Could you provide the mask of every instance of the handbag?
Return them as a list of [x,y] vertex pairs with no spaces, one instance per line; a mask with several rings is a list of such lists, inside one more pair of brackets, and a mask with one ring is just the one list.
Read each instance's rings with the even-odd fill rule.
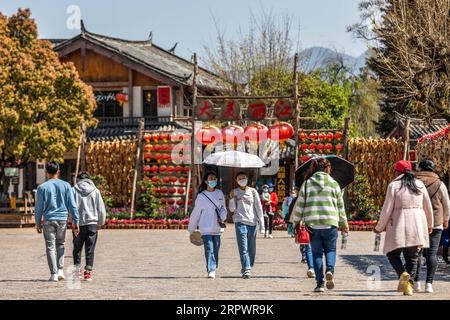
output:
[[201,194],[203,195],[214,205],[217,218],[219,226],[222,228],[226,228],[226,224],[221,220],[220,215],[220,210],[217,206],[206,194],[202,192]]
[[[297,228],[295,240],[295,243],[303,245],[304,244],[309,244],[310,242],[310,233],[307,228],[302,218],[302,220],[300,224]],[[306,183],[308,182],[305,182],[305,199],[303,209],[307,208],[306,207],[306,196],[307,198],[306,189]]]

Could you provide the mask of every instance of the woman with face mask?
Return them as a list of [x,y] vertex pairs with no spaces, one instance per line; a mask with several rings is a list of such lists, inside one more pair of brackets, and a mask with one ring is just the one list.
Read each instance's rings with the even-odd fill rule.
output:
[[235,226],[237,242],[241,263],[241,274],[244,279],[249,279],[251,276],[251,270],[254,264],[256,253],[256,244],[257,228],[259,227],[260,232],[264,234],[264,224],[263,211],[260,197],[256,189],[248,186],[248,176],[243,172],[239,172],[235,177],[239,187],[230,192],[230,209],[233,213],[233,219]]
[[222,191],[216,188],[218,180],[215,172],[208,172],[204,177],[200,186],[198,195],[196,199],[194,208],[190,216],[188,230],[191,234],[199,227],[204,244],[206,263],[208,278],[214,279],[216,276],[216,271],[218,264],[219,252],[221,240],[221,234],[223,230],[220,224],[226,220],[227,214],[224,195]]

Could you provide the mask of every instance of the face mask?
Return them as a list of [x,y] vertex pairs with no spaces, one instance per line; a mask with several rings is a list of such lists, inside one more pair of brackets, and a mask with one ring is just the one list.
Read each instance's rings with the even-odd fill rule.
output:
[[296,197],[296,193],[292,193],[291,196],[291,197],[295,198]]
[[208,186],[211,188],[215,188],[217,185],[217,180],[211,180],[209,181],[208,182]]
[[270,190],[267,189],[263,189],[263,192],[266,193]]
[[269,191],[269,192],[273,192],[274,190],[274,188],[270,188]]
[[238,181],[239,186],[243,187],[247,186],[248,180],[249,179],[242,179]]

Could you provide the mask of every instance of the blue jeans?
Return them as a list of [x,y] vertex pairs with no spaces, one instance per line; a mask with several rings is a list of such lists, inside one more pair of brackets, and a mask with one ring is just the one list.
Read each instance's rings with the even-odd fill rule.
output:
[[335,264],[336,260],[336,245],[338,237],[338,228],[333,227],[330,229],[313,229],[310,237],[314,268],[316,279],[317,284],[319,285],[323,284],[324,280],[323,264],[322,260],[323,258],[323,254],[325,254],[326,260],[326,272],[330,272],[334,273]]
[[302,259],[305,258],[307,262],[308,269],[310,269],[314,268],[313,260],[312,249],[310,244],[305,244],[307,245],[300,245],[300,250],[302,258]]
[[236,235],[237,241],[240,257],[242,269],[241,268],[241,273],[251,269],[254,264],[256,253],[256,242],[257,230],[256,226],[249,226],[239,222],[235,224]]
[[288,235],[293,235],[293,228],[292,224],[288,223],[290,224],[287,224],[287,229]]
[[221,240],[220,235],[203,235],[202,237],[204,244],[206,264],[206,268],[208,273],[216,270],[218,266],[219,257],[220,241]]

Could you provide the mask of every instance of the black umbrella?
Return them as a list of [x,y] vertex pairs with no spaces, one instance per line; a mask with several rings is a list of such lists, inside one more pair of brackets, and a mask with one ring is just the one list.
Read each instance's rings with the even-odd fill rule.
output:
[[[342,189],[344,188],[354,181],[355,173],[354,164],[342,158],[333,155],[331,156],[325,156],[326,159],[330,161],[332,170],[330,175],[337,181]],[[295,173],[296,184],[299,188],[302,182],[303,183],[305,176],[310,172],[313,158],[309,160],[303,164],[297,169]]]

